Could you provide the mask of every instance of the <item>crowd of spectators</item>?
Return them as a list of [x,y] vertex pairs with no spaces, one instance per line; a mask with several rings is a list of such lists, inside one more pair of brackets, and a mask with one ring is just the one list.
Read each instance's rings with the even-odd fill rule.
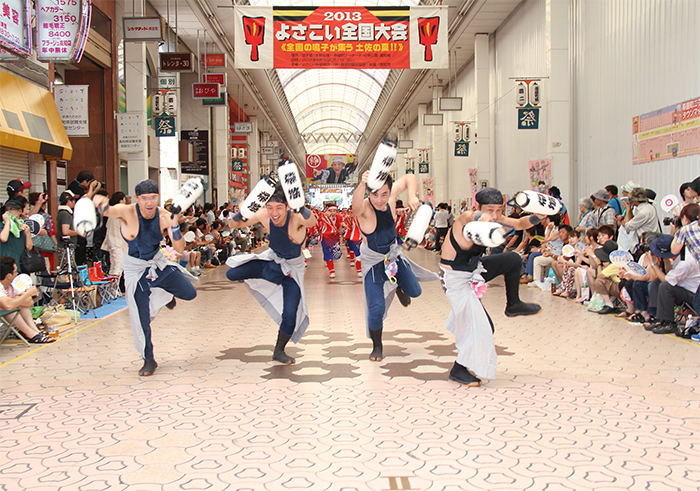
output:
[[670,212],[674,216],[660,220],[660,213],[655,204],[656,193],[631,181],[622,186],[620,197],[616,185],[609,185],[580,200],[578,218],[571,226],[563,224],[561,215],[549,217],[530,229],[514,233],[505,248],[519,253],[523,260],[521,282],[546,292],[585,305],[588,311],[600,314],[610,314],[644,326],[646,330],[659,334],[673,334],[697,340],[700,329],[697,317],[700,307],[700,207],[696,202],[700,193],[700,178],[680,186],[681,203]]

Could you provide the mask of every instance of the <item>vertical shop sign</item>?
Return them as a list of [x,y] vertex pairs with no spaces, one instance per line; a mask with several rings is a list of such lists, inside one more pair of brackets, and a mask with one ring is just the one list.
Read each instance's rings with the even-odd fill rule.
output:
[[88,85],[57,85],[54,89],[54,96],[55,102],[65,128],[67,136],[72,137],[89,137],[88,94]]
[[0,3],[0,46],[12,53],[25,57],[31,55],[31,28],[29,20],[30,4],[30,0],[3,0]]
[[175,117],[169,116],[160,116],[155,118],[155,137],[175,137]]
[[188,141],[194,145],[195,162],[181,164],[181,172],[184,174],[209,175],[209,155],[208,130],[185,130],[181,132],[181,141]]
[[54,0],[35,0],[36,5],[37,33],[37,58],[41,61],[51,61],[58,62],[75,61],[79,62],[82,56],[87,38],[90,23],[91,5],[91,0],[74,0],[61,2]]
[[133,153],[143,152],[144,148],[144,141],[143,137],[145,124],[144,115],[141,113],[121,113],[117,115],[118,137],[118,152]]

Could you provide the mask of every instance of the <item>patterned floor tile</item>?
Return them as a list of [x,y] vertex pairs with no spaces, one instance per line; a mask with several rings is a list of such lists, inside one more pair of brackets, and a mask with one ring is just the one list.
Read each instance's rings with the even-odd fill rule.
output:
[[[306,290],[311,322],[306,336],[288,350],[297,357],[297,364],[283,367],[270,360],[276,327],[241,284],[226,281],[223,267],[203,275],[197,299],[160,313],[153,324],[158,371],[151,377],[138,377],[127,311],[112,316],[40,350],[2,345],[0,360],[0,489],[91,491],[260,490],[441,490],[683,490],[700,488],[700,376],[696,370],[700,347],[669,336],[655,336],[612,317],[591,314],[568,302],[528,288],[521,289],[521,298],[543,304],[543,311],[535,320],[504,317],[503,280],[496,280],[482,301],[494,320],[499,366],[496,378],[472,389],[446,381],[455,356],[453,336],[443,328],[450,309],[438,282],[423,284],[423,294],[407,308],[393,305],[384,323],[385,359],[378,364],[367,359],[371,344],[366,336],[361,282],[330,283],[316,249],[306,272]],[[418,262],[436,271],[438,257],[421,249],[409,253]],[[353,270],[340,259],[337,266],[340,281]]]

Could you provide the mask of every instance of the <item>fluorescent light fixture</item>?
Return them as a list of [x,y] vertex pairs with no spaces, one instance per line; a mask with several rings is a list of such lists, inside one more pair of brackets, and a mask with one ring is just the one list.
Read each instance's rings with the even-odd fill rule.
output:
[[443,126],[443,114],[425,114],[423,120],[423,124],[426,126]]
[[413,140],[399,140],[398,143],[398,149],[412,149],[413,147]]
[[439,98],[439,111],[462,111],[462,97],[447,97],[445,98]]

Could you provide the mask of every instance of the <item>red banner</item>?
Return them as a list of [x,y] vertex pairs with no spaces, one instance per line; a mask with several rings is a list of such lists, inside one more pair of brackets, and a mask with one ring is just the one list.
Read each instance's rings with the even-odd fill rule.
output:
[[[274,52],[275,68],[405,69],[410,68],[410,56],[409,33],[410,11],[409,7],[298,7],[294,8],[274,7]],[[247,39],[247,44],[254,44],[255,39]],[[258,34],[261,30],[250,29]]]

